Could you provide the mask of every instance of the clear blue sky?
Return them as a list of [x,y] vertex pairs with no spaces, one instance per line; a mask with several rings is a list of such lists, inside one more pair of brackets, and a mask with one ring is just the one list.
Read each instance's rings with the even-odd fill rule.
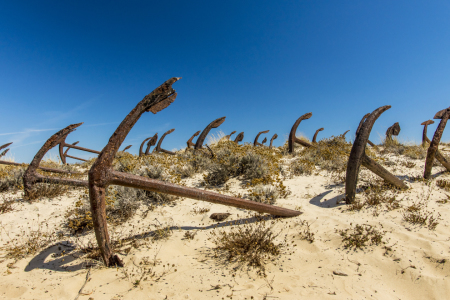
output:
[[[201,130],[214,119],[226,116],[226,121],[211,134],[221,130],[225,133],[245,131],[244,141],[252,141],[258,132],[269,129],[268,140],[276,132],[279,137],[273,144],[281,145],[295,120],[304,113],[313,112],[312,118],[303,122],[298,131],[311,139],[316,129],[325,128],[319,135],[320,139],[351,130],[351,138],[363,115],[383,105],[393,106],[378,119],[370,139],[376,143],[390,125],[398,121],[401,127],[400,140],[420,142],[422,129],[420,123],[433,117],[436,112],[450,105],[450,2],[444,1],[208,1],[0,1],[0,144],[14,142],[10,151],[17,162],[29,162],[47,139],[57,131],[73,123],[85,123],[67,138],[67,142],[79,141],[81,146],[101,151],[121,121],[142,98],[170,77],[183,77],[174,86],[179,95],[174,103],[159,114],[145,113],[129,134],[122,147],[132,144],[131,153],[137,153],[141,141],[157,132],[161,135],[171,128],[177,129],[165,138],[163,145],[165,149],[182,148],[195,131]],[[72,149],[69,154],[86,158],[93,155]],[[450,128],[446,129],[442,140],[450,141]],[[431,139],[436,123],[428,130]]]

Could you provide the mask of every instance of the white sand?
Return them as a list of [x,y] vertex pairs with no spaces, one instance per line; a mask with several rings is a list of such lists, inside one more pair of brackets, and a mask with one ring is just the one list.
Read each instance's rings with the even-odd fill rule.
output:
[[[124,225],[108,228],[113,238],[152,231],[160,224],[176,227],[169,239],[152,242],[150,238],[137,238],[137,248],[131,247],[128,254],[121,255],[125,263],[125,268],[105,268],[97,265],[90,269],[90,278],[77,299],[239,299],[288,299],[450,299],[450,238],[449,233],[450,203],[440,204],[435,201],[447,199],[447,192],[437,187],[434,179],[429,187],[422,182],[407,183],[410,189],[397,195],[403,208],[418,199],[425,199],[428,210],[442,215],[435,231],[405,222],[402,218],[402,208],[391,211],[379,210],[376,217],[372,208],[349,213],[345,204],[335,204],[344,194],[344,185],[335,185],[324,171],[318,175],[298,176],[283,182],[293,193],[285,199],[278,199],[276,205],[292,209],[300,207],[303,214],[296,218],[284,219],[276,223],[275,229],[283,230],[279,237],[280,241],[286,235],[292,246],[266,267],[267,277],[260,277],[254,269],[233,271],[234,265],[224,265],[212,256],[213,243],[208,239],[216,223],[208,215],[217,212],[228,212],[232,214],[226,221],[218,223],[229,231],[228,221],[250,218],[251,213],[240,209],[188,199],[178,199],[175,206],[158,207],[144,218],[139,213]],[[16,262],[12,259],[1,259],[0,299],[75,299],[86,280],[89,263],[78,250],[63,245],[69,243],[75,245],[95,240],[92,232],[78,241],[74,238],[64,237],[62,242]],[[1,229],[1,248],[16,237],[23,240],[40,225],[43,231],[63,230],[64,214],[78,199],[77,192],[72,195],[33,203],[21,202],[15,205],[15,211],[0,215]],[[370,224],[381,230],[387,231],[383,238],[385,245],[371,246],[359,251],[344,249],[341,236],[336,230],[350,228],[350,224]],[[415,160],[416,168],[399,167],[399,162],[405,159],[393,156],[389,158],[398,166],[386,167],[398,176],[423,174],[424,161]],[[315,238],[313,244],[299,238],[300,221],[308,221]],[[153,269],[156,274],[136,286],[132,283],[139,279],[144,267]],[[440,167],[433,167],[433,174],[439,174],[436,178],[450,180],[450,176]],[[232,193],[245,192],[239,186],[239,181],[234,179],[229,182]],[[194,214],[193,208],[211,208],[207,214]],[[184,239],[185,231],[196,233],[193,240]],[[189,186],[196,186],[198,177],[187,181]],[[362,180],[371,176],[366,169],[361,175]],[[155,262],[155,266],[139,263],[144,261]],[[391,247],[393,251],[386,251],[385,246]],[[62,249],[67,253],[60,257]],[[333,274],[342,272],[348,276]],[[14,198],[20,199],[20,192]]]

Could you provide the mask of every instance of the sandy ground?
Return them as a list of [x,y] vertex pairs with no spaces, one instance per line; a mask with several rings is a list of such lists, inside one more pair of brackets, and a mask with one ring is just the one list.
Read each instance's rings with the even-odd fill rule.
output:
[[[256,269],[236,268],[236,264],[227,264],[213,256],[214,245],[209,238],[213,231],[228,230],[239,225],[230,225],[230,221],[256,222],[250,211],[188,199],[178,199],[173,206],[158,207],[144,217],[140,212],[126,223],[109,229],[113,238],[135,235],[137,241],[119,254],[125,262],[125,268],[105,268],[83,257],[78,246],[96,241],[91,233],[78,238],[64,236],[61,241],[20,260],[0,258],[0,299],[77,299],[168,299],[438,299],[450,299],[450,238],[449,234],[450,204],[436,202],[447,199],[447,191],[436,186],[436,179],[450,180],[450,175],[441,167],[433,167],[434,178],[428,186],[422,181],[406,182],[410,189],[397,195],[401,208],[389,211],[384,209],[364,209],[360,211],[348,211],[347,205],[338,202],[344,195],[344,184],[335,184],[326,172],[287,179],[283,183],[293,192],[285,199],[278,199],[276,205],[287,208],[300,210],[304,213],[294,219],[276,219],[274,230],[280,232],[279,241],[285,237],[290,245],[273,261],[266,265],[266,277],[258,275]],[[0,248],[12,243],[12,239],[26,240],[32,231],[40,227],[42,232],[64,231],[63,225],[65,212],[74,206],[80,192],[73,192],[69,195],[49,200],[43,199],[32,204],[22,201],[20,192],[10,196],[19,200],[14,211],[0,215],[1,231]],[[386,233],[383,237],[384,244],[369,246],[361,250],[345,249],[338,230],[350,228],[356,224],[369,224]],[[405,222],[401,214],[405,207],[420,199],[434,215],[440,214],[440,220],[435,230]],[[417,165],[413,168],[400,167],[400,162],[406,158],[391,156],[390,160],[397,164],[387,168],[402,179],[423,174],[424,161],[410,160]],[[148,234],[160,226],[171,226],[173,233],[168,239],[152,241]],[[315,238],[313,243],[300,239],[301,221],[307,221]],[[226,211],[231,214],[227,220],[220,222],[209,219],[210,214]],[[229,181],[230,193],[243,192],[237,179]],[[199,176],[186,182],[191,186],[197,186]],[[197,214],[193,209],[210,208],[209,212]],[[184,238],[187,231],[196,234],[192,240]],[[373,176],[362,170],[361,179]]]

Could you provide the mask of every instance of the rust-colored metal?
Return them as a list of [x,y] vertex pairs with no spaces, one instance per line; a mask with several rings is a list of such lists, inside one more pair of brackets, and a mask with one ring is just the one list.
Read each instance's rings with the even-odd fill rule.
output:
[[[10,146],[13,142],[12,142],[5,144],[1,146],[0,145],[0,150],[1,150]],[[4,156],[9,150],[10,149],[6,149],[1,153],[0,154],[0,158]]]
[[345,131],[342,135],[343,138],[345,138],[345,135],[351,130],[346,130],[348,131]]
[[[56,173],[73,174],[82,174],[84,173],[75,172],[64,170],[56,169],[52,168],[48,168],[39,166],[39,167],[36,168],[39,169],[43,171]],[[27,165],[27,164],[4,161],[1,161],[0,159],[0,164],[9,165],[26,167]]]
[[193,139],[200,134],[201,131],[197,131],[187,142],[187,146],[186,150],[192,148],[190,147],[194,147],[195,145],[195,143],[193,143]]
[[261,147],[262,146],[267,142],[267,137],[265,137],[261,143]]
[[[39,167],[40,162],[44,156],[49,150],[57,145],[66,138],[68,134],[72,132],[83,123],[79,123],[70,125],[51,136],[45,143],[37,153],[28,167],[23,176],[24,190],[24,198],[28,200],[33,190],[34,184],[41,182],[61,184],[77,186],[81,186],[88,187],[88,182],[84,180],[77,180],[44,176],[41,175],[36,172],[37,168],[44,169],[41,167]],[[50,170],[49,168],[45,168],[48,170],[53,172],[55,170]]]
[[312,115],[311,111],[310,113],[303,114],[300,118],[298,118],[292,127],[290,132],[288,141],[289,147],[289,153],[293,153],[294,149],[295,143],[297,143],[305,147],[309,147],[313,146],[311,144],[296,137],[296,131],[301,121],[304,120],[309,119]]
[[[364,115],[360,122],[356,131],[355,136],[359,134],[358,133],[362,125],[366,119],[370,114],[371,113],[368,113]],[[367,142],[370,146],[375,147],[377,146],[369,140],[367,140]]]
[[276,134],[274,134],[271,139],[270,142],[269,149],[273,148],[272,147],[272,145],[273,141],[279,136]]
[[67,155],[67,149],[64,153],[64,147],[66,147],[84,151],[87,152],[98,154],[101,152],[94,150],[82,147],[76,146],[76,145],[78,142],[71,144],[67,144],[65,141],[67,135],[63,137],[59,144],[59,152],[61,160],[63,164],[66,164],[66,159],[67,157],[83,161],[87,161],[87,160],[80,158],[72,156]]
[[164,140],[165,136],[173,132],[176,129],[172,129],[167,131],[166,131],[159,140],[157,146],[154,148],[153,153],[157,153],[161,152],[172,155],[176,155],[177,154],[173,152],[165,149],[161,148],[162,141]]
[[[56,169],[52,168],[40,167],[39,165],[38,169],[49,172],[59,173],[72,174],[82,174],[78,172],[73,172],[65,170]],[[0,164],[10,165],[19,166],[27,166],[26,164],[22,164],[13,162],[3,161],[0,160]],[[0,145],[0,150],[7,147],[12,144],[12,142],[1,146]],[[10,149],[7,149],[1,153],[0,156],[1,157],[5,155],[8,151]]]
[[431,176],[431,172],[435,157],[438,151],[438,147],[444,130],[449,117],[450,117],[450,108],[448,108],[437,112],[433,119],[441,119],[441,120],[434,134],[433,138],[430,143],[430,145],[428,149],[427,154],[425,165],[424,176],[425,179],[429,179]]
[[129,145],[122,150],[123,151],[125,151],[131,148],[132,146],[133,145]]
[[375,110],[368,116],[363,119],[365,119],[362,125],[360,126],[351,150],[347,166],[346,179],[346,184],[345,188],[346,192],[346,203],[349,204],[353,203],[355,198],[357,181],[361,164],[391,184],[401,189],[405,189],[407,188],[406,184],[393,175],[365,154],[365,149],[370,133],[375,122],[384,111],[388,110],[392,106],[388,105],[387,106],[383,106]]
[[0,153],[0,158],[6,155],[6,154],[9,150],[10,149],[5,149],[4,151]]
[[216,128],[220,126],[225,120],[226,116],[219,118],[210,123],[202,132],[198,138],[194,147],[195,150],[199,150],[202,149],[204,141],[209,132],[212,128]]
[[235,139],[234,142],[237,144],[242,141],[244,136],[244,132],[242,132],[238,134]]
[[[107,186],[112,184],[171,194],[177,196],[190,198],[268,213],[280,216],[289,217],[298,216],[300,212],[256,202],[237,198],[199,189],[180,186],[170,183],[126,173],[119,172],[112,170],[112,164],[115,154],[131,129],[145,111],[149,111],[156,113],[170,105],[175,99],[177,94],[171,85],[180,78],[171,78],[156,89],[142,100],[137,105],[125,118],[116,130],[93,165],[89,172],[89,191],[93,223],[97,241],[104,261],[107,266],[123,266],[123,263],[118,256],[113,253],[107,229],[106,216],[105,194]],[[196,146],[203,144],[197,142]],[[217,124],[215,122],[210,128]],[[224,119],[223,117],[220,124]]]
[[421,125],[424,125],[423,133],[422,138],[422,146],[425,146],[428,141],[429,143],[429,140],[427,136],[427,129],[428,125],[434,124],[434,121],[432,120],[428,120],[426,121],[421,123]]
[[398,136],[399,132],[400,134],[401,129],[398,122],[395,123],[387,129],[386,134],[386,141],[390,142],[391,140],[392,142],[392,136]]
[[[269,132],[271,130],[264,130],[266,131],[262,131],[258,133],[254,140],[254,144],[255,148],[257,146],[263,146],[263,144],[258,142],[259,136],[264,133],[264,134]],[[266,140],[267,142],[267,139]]]
[[312,140],[312,143],[315,144],[317,143],[316,139],[319,132],[324,130],[324,128],[319,128],[315,133]]
[[236,131],[232,131],[229,135],[224,136],[222,139],[226,141],[229,141],[231,137],[235,132],[236,134]]
[[148,141],[147,146],[145,151],[145,155],[149,155],[150,148],[155,145],[156,145],[156,143],[158,139],[158,133],[154,133],[156,134]]

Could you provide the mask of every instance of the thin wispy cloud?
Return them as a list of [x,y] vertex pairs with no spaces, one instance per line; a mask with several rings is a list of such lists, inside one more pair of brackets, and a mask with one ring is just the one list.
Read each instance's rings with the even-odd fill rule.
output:
[[58,130],[61,128],[53,128],[51,129],[26,129],[25,131],[17,132],[4,133],[0,133],[0,136],[10,135],[19,134],[24,134],[34,132],[42,132],[47,131]]

